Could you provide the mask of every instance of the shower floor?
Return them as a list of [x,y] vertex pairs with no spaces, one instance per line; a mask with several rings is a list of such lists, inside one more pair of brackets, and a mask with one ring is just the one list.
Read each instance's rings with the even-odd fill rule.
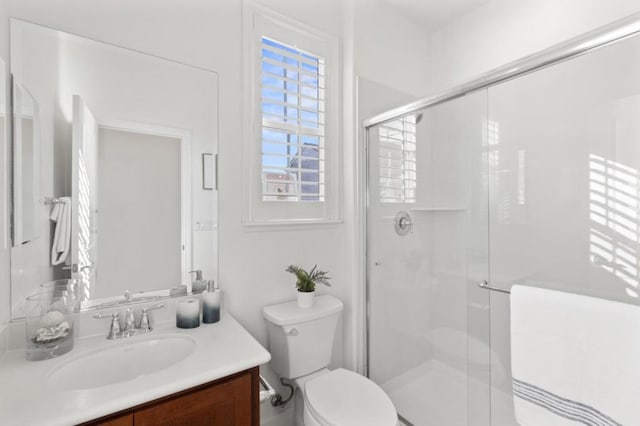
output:
[[429,361],[385,383],[381,386],[391,398],[397,410],[399,415],[416,426],[467,426],[467,393],[468,379],[466,374],[439,361]]

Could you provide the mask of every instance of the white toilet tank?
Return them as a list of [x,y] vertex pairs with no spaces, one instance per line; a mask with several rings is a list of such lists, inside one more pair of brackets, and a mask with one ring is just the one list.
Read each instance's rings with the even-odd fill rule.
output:
[[269,337],[269,348],[272,356],[271,365],[275,372],[281,377],[291,379],[298,378],[319,370],[328,366],[331,359],[334,337],[339,316],[343,308],[342,302],[333,296],[326,295],[315,297],[315,304],[310,308],[299,308],[296,301],[263,307],[263,314],[268,323]]

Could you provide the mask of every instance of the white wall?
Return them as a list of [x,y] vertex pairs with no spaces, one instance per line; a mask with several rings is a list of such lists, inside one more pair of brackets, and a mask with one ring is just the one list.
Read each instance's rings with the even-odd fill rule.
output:
[[431,67],[428,56],[429,34],[425,28],[421,27],[413,21],[400,14],[391,6],[378,0],[354,0],[354,38],[355,42],[354,51],[355,73],[359,76],[411,95],[417,97],[428,95]]
[[439,93],[450,87],[467,81],[476,76],[506,63],[523,57],[631,14],[640,10],[640,5],[637,0],[619,0],[613,1],[595,0],[494,0],[445,26],[431,36],[429,59],[432,65],[431,85],[430,93]]

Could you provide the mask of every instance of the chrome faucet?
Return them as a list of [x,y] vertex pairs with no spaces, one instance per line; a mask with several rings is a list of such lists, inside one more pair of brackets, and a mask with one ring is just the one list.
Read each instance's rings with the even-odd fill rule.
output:
[[126,309],[125,320],[125,328],[123,334],[125,335],[122,337],[129,337],[133,336],[136,332],[135,321],[135,317],[132,308],[128,308]]
[[122,335],[120,326],[119,313],[115,312],[110,315],[108,315],[101,313],[94,314],[93,317],[97,319],[110,318],[111,320],[109,331],[106,338],[110,340],[116,339],[123,336]]
[[151,322],[149,311],[160,309],[164,307],[164,304],[159,304],[152,307],[143,307],[142,310],[140,320],[138,327],[138,330],[143,333],[152,331],[152,327]]
[[115,312],[109,315],[107,314],[97,313],[92,316],[97,319],[110,318],[111,320],[109,331],[106,337],[107,339],[112,340],[131,337],[137,334],[143,334],[152,331],[152,329],[149,311],[159,309],[164,307],[164,304],[159,304],[152,307],[146,307],[142,308],[140,319],[136,327],[136,324],[134,312],[132,308],[127,308],[125,315],[125,326],[123,331],[120,324],[120,316],[119,312]]

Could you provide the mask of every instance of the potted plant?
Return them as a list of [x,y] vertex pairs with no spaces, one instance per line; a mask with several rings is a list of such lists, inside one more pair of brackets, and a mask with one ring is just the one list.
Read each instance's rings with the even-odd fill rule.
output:
[[291,265],[285,270],[295,275],[297,279],[296,286],[298,292],[297,301],[298,305],[302,308],[309,308],[313,306],[314,301],[315,289],[317,284],[323,284],[330,287],[328,272],[324,271],[318,270],[316,265],[308,272],[301,268],[295,265]]

